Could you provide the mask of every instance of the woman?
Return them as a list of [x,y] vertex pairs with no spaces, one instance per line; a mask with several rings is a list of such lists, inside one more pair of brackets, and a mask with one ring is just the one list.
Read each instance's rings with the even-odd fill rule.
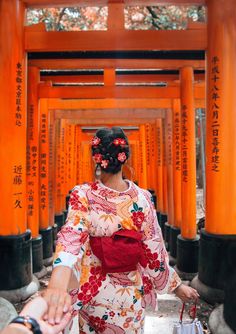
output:
[[[168,256],[163,241],[150,193],[146,190],[140,188],[132,182],[122,178],[122,167],[129,157],[129,149],[128,140],[121,128],[114,127],[110,129],[99,129],[92,141],[92,153],[96,166],[96,173],[101,179],[95,183],[76,186],[71,193],[69,211],[67,221],[58,236],[57,253],[51,280],[45,297],[50,305],[48,316],[51,323],[58,323],[63,313],[67,311],[70,305],[70,298],[67,293],[72,271],[80,281],[79,288],[70,291],[72,299],[74,310],[79,312],[80,333],[142,333],[144,324],[144,312],[146,307],[151,306],[156,309],[156,292],[160,294],[173,292],[184,301],[198,298],[197,291],[188,286],[184,286],[176,272],[169,265]],[[114,235],[125,232],[137,234],[142,238],[141,244],[142,255],[138,264],[134,263],[134,268],[121,272],[121,268],[110,270],[104,267],[111,259],[116,258],[129,261],[133,254],[133,246],[124,254],[123,247],[117,251],[113,249],[109,254],[100,254],[96,256],[91,248],[94,240],[110,241]]]

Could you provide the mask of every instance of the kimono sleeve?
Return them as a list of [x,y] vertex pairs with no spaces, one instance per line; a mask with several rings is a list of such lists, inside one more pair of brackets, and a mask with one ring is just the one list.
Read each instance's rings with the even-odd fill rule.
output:
[[80,186],[76,186],[72,191],[70,197],[69,203],[68,214],[66,222],[58,234],[58,238],[57,243],[54,259],[53,267],[62,266],[66,266],[72,268],[75,272],[75,273],[78,278],[79,273],[76,272],[76,263],[80,261],[83,256],[89,237],[88,236],[88,229],[90,222],[89,217],[89,213],[88,202],[85,191]]
[[156,212],[153,204],[151,200],[151,196],[149,192],[145,192],[145,196],[147,205],[145,216],[145,220],[143,223],[143,236],[144,234],[143,243],[144,253],[147,261],[147,265],[145,269],[145,275],[149,276],[156,292],[160,294],[169,293],[173,292],[181,283],[181,280],[178,275],[175,271],[169,264],[169,257],[165,247],[162,235],[161,229],[158,222]]

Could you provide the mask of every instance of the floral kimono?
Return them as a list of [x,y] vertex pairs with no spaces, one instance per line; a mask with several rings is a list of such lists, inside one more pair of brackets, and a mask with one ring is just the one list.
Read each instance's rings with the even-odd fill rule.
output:
[[[155,210],[149,192],[140,188],[132,182],[127,180],[128,187],[126,191],[121,192],[108,188],[99,181],[91,184],[76,186],[71,193],[69,209],[67,221],[58,235],[58,239],[54,267],[62,265],[71,267],[79,281],[78,288],[70,292],[72,297],[74,310],[79,313],[79,319],[80,333],[102,333],[106,334],[114,333],[118,334],[127,333],[143,333],[145,308],[150,306],[155,310],[157,301],[156,294],[170,293],[180,285],[181,281],[177,274],[169,265],[169,259],[163,241]],[[89,236],[103,237],[108,236],[121,229],[139,231],[142,235],[142,245],[147,262],[145,268],[138,264],[137,269],[129,272],[109,273],[105,274],[102,269],[100,260],[92,253],[89,240]]]

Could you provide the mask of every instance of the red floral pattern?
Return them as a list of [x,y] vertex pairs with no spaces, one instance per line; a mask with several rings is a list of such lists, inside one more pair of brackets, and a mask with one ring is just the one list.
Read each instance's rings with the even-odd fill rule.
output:
[[98,182],[94,182],[92,183],[91,184],[91,189],[93,190],[97,190],[98,188]]
[[75,190],[71,192],[70,197],[69,204],[70,204],[72,209],[74,210],[78,210],[84,212],[88,211],[87,210],[87,207],[82,203],[78,194],[78,190]]
[[140,229],[141,226],[144,221],[145,217],[144,213],[140,211],[136,211],[138,212],[133,212],[131,218],[133,221],[135,226],[136,226]]
[[151,279],[146,276],[143,276],[143,282],[144,290],[144,294],[148,294],[152,291],[153,287],[151,280]]
[[99,291],[100,286],[101,288],[102,283],[106,278],[106,276],[102,273],[102,269],[100,265],[99,267],[92,267],[90,271],[91,275],[89,278],[89,281],[82,285],[78,294],[78,298],[82,303],[84,305],[88,303],[94,296],[96,296]]
[[152,253],[150,249],[149,249],[147,245],[143,244],[144,253],[148,263],[148,265],[151,270],[155,270],[155,271],[159,270],[160,266],[160,261],[158,260],[158,256],[157,252]]
[[106,323],[104,319],[99,318],[98,316],[94,317],[95,316],[90,316],[89,319],[89,323],[90,325],[97,333],[104,332],[106,327]]

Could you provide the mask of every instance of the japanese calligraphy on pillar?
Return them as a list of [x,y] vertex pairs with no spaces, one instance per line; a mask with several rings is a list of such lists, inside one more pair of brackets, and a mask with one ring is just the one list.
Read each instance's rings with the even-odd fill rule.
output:
[[68,180],[68,184],[70,184],[72,176],[72,126],[70,125],[69,124],[67,128],[68,132],[68,136],[67,149],[67,164],[68,168],[67,169],[68,173],[67,176]]
[[187,182],[188,180],[188,130],[187,125],[188,119],[187,110],[187,106],[183,104],[182,109],[181,115],[182,121],[181,126],[182,144],[182,180],[183,182]]
[[180,138],[181,140],[180,131],[180,113],[176,112],[175,114],[174,112],[174,136],[175,154],[175,164],[174,168],[178,171],[182,170],[181,169],[181,154],[180,147],[181,149]]
[[54,169],[53,156],[53,146],[54,130],[53,123],[50,119],[49,130],[49,171],[50,171],[48,187],[49,187],[49,209],[53,210],[53,178],[54,174],[53,173]]
[[168,121],[167,124],[167,164],[170,165],[172,164],[172,125],[170,121]]
[[[46,152],[42,152],[41,154],[40,152],[40,167],[39,174],[41,179],[40,190],[40,208],[43,210],[47,209],[46,208],[47,203],[47,198],[46,198],[48,190],[47,183],[48,178],[47,171],[47,154]],[[43,113],[42,112],[41,119],[41,127],[40,138],[41,144],[46,144],[47,142],[47,115]]]
[[34,105],[31,104],[29,107],[29,111],[27,115],[28,119],[27,120],[27,125],[28,129],[26,130],[28,130],[27,135],[28,135],[28,139],[32,141],[34,140],[34,130],[33,132],[34,126]]
[[[55,149],[56,167],[56,196],[59,200],[60,199],[61,191],[61,173],[60,175],[61,169],[61,154],[60,135],[60,120],[56,120],[55,125],[56,129],[55,140],[56,141],[55,145]],[[59,211],[60,211],[60,200],[58,204],[57,202],[56,210]]]
[[28,216],[33,216],[34,212],[34,186],[38,180],[37,174],[38,164],[38,150],[37,146],[33,146],[29,145],[27,147],[27,174],[28,178],[27,185],[27,194],[28,198],[27,213]]
[[144,144],[142,140],[140,140],[140,174],[142,175],[144,171],[143,168],[143,164],[144,160],[143,162],[144,157],[143,156]]
[[61,121],[60,136],[60,147],[61,151],[60,168],[61,185],[63,189],[65,185],[65,130],[64,123],[63,125]]
[[30,143],[27,147],[27,202],[27,215],[29,216],[33,216],[34,214],[34,197],[35,199],[34,188],[35,185],[38,181],[38,177],[37,173],[38,167],[38,148],[36,145],[32,145],[35,140],[34,135],[34,125],[35,127],[34,120],[34,106],[32,103],[29,107],[28,118],[27,122],[28,132],[28,142]]
[[[14,188],[16,189],[19,187],[20,190],[23,180],[23,168],[21,164],[19,165],[14,165],[13,170],[13,185],[17,187]],[[14,193],[14,208],[17,209],[22,209],[22,192],[20,191]]]
[[155,128],[152,124],[151,129],[151,141],[150,146],[151,148],[150,153],[152,161],[154,161],[155,157]]
[[16,105],[15,118],[15,122],[16,126],[22,126],[22,86],[23,74],[22,69],[22,65],[19,61],[16,65]]
[[146,137],[145,135],[146,143],[146,157],[147,161],[146,159],[147,166],[150,166],[150,127],[147,123],[145,126]]
[[166,129],[165,122],[163,122],[163,128],[162,135],[163,151],[163,165],[166,165],[167,160],[166,157]]
[[162,160],[161,151],[162,153],[161,146],[162,141],[161,138],[161,129],[158,125],[157,127],[157,166],[160,167],[162,166]]
[[212,171],[217,172],[219,172],[220,157],[219,152],[220,152],[219,145],[220,125],[218,120],[219,118],[220,107],[219,106],[220,95],[219,82],[220,78],[219,63],[220,62],[218,57],[217,56],[213,56],[211,62],[212,62],[211,67],[211,79],[210,77],[211,83],[211,109],[212,123],[211,127],[212,135],[212,157],[211,159]]

